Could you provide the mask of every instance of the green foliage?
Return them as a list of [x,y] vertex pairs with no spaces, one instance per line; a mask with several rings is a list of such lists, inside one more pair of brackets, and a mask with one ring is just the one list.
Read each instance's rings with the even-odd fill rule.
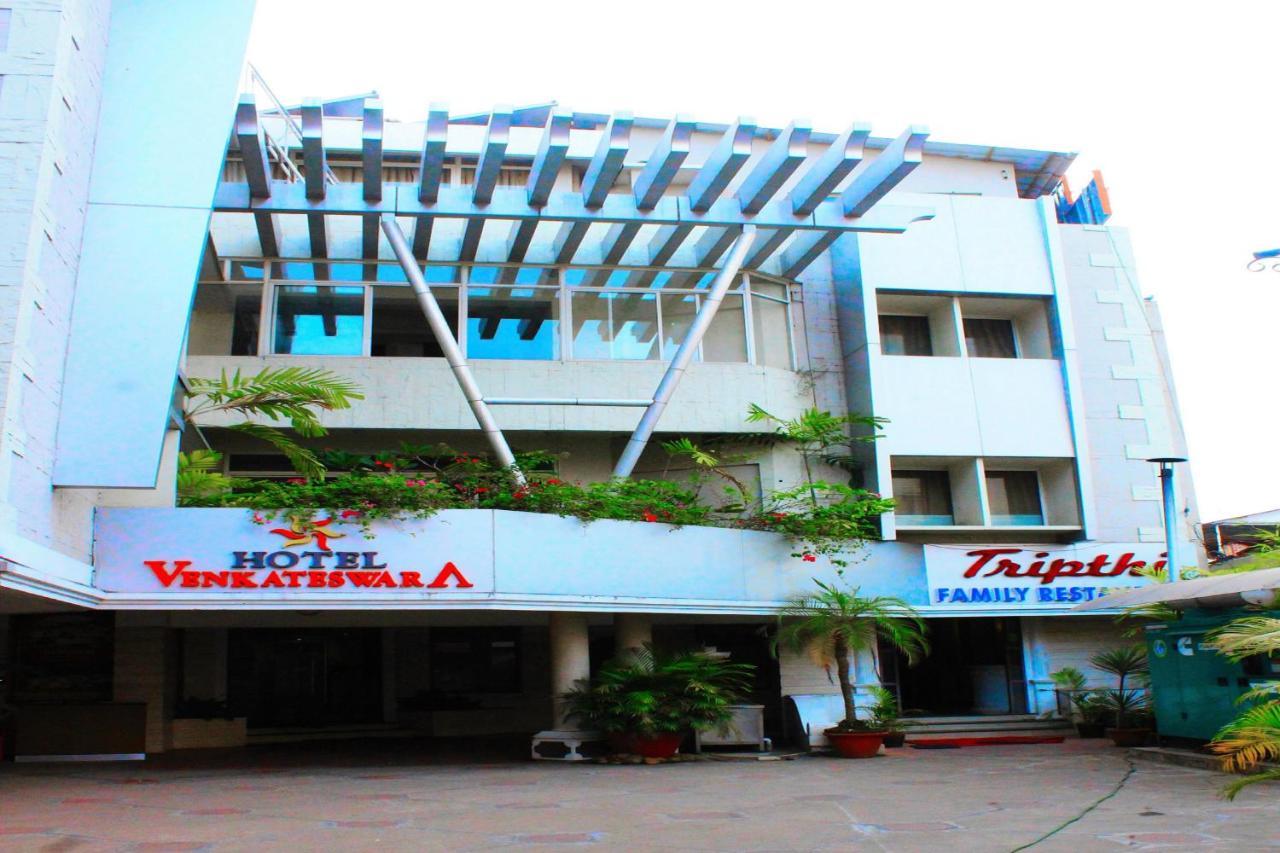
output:
[[825,556],[842,569],[850,564],[847,556],[862,545],[865,540],[877,538],[876,518],[892,509],[893,502],[869,491],[818,481],[790,490],[776,491],[769,495],[762,510],[738,520],[738,527],[782,533],[796,543],[798,550],[791,555],[813,563],[819,556]]
[[625,733],[645,736],[726,728],[732,718],[732,707],[751,689],[754,667],[698,651],[662,652],[647,643],[642,649],[634,650],[607,662],[592,681],[582,680],[563,696],[568,715],[588,728],[610,733]]
[[1149,713],[1149,701],[1145,691],[1125,686],[1130,680],[1145,683],[1149,668],[1145,647],[1139,643],[1103,651],[1091,656],[1090,663],[1093,667],[1116,676],[1118,680],[1117,688],[1097,691],[1097,695],[1102,706],[1114,715],[1115,728],[1135,727],[1145,723]]
[[[857,470],[857,461],[850,451],[854,443],[874,441],[881,436],[875,431],[887,421],[882,418],[857,414],[838,415],[815,408],[807,409],[794,419],[778,418],[755,403],[749,405],[748,422],[769,424],[773,427],[772,433],[758,437],[764,440],[785,443],[795,448],[800,455],[804,466],[806,481],[811,487],[816,485],[813,474],[813,462],[820,461],[853,472]],[[810,488],[810,500],[815,506],[819,500],[816,491]]]
[[188,453],[179,452],[177,462],[176,490],[179,506],[194,505],[224,495],[232,489],[235,481],[223,475],[218,469],[223,455],[213,450],[194,450]]
[[900,710],[897,698],[894,692],[882,686],[872,686],[867,689],[873,700],[872,704],[864,707],[870,715],[869,724],[873,729],[895,732],[901,730]]
[[1050,674],[1051,681],[1059,688],[1065,691],[1075,691],[1084,690],[1086,683],[1086,677],[1083,672],[1076,668],[1067,666]]
[[854,687],[849,677],[850,657],[860,651],[874,651],[879,638],[902,651],[911,664],[928,652],[925,622],[906,602],[894,597],[861,597],[857,587],[846,589],[816,581],[817,591],[793,596],[779,612],[778,646],[807,654],[829,673],[835,668],[845,706],[845,718],[837,728],[847,731],[867,728],[858,718],[854,700]]
[[[329,411],[349,408],[352,401],[364,398],[356,384],[327,370],[300,367],[266,368],[254,375],[245,376],[238,370],[229,377],[225,370],[215,379],[194,377],[187,380],[189,390],[186,420],[193,424],[199,417],[220,413],[251,417],[257,416],[276,421],[287,421],[294,432],[308,439],[327,434],[317,417],[317,410]],[[251,420],[229,425],[228,428],[267,442],[286,456],[298,472],[309,478],[316,479],[324,475],[325,469],[314,453],[300,445],[278,428]]]
[[1209,633],[1207,639],[1220,653],[1235,661],[1257,654],[1268,654],[1280,648],[1280,618],[1265,616],[1251,616],[1238,619]]

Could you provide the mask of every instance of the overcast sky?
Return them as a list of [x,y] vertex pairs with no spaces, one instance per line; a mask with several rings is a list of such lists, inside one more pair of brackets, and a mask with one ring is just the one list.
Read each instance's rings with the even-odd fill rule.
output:
[[1277,75],[1273,46],[1280,29],[1280,2],[1185,4],[1198,14],[1171,14],[1177,4],[989,2],[729,2],[648,0],[635,4],[546,0],[440,5],[402,0],[260,0],[248,56],[283,100],[379,91],[390,118],[421,119],[429,102],[442,101],[456,112],[556,101],[568,109],[667,116],[680,112],[720,122],[748,114],[769,127],[808,117],[819,130],[838,131],[854,119],[870,122],[878,136],[895,136],[909,123],[926,124],[938,140],[1081,152],[1072,177],[1102,168],[1111,192],[1114,224],[1132,229],[1142,290],[1158,299],[1164,316],[1202,517],[1206,521],[1280,507],[1280,377],[1275,369],[1280,338],[1280,272],[1246,272],[1252,250],[1280,247]]

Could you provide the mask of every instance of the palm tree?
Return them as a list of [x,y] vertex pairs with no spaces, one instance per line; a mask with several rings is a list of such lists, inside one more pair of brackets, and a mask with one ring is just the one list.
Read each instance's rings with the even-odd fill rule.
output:
[[1102,696],[1107,707],[1115,712],[1115,729],[1124,728],[1125,720],[1141,713],[1149,706],[1145,697],[1139,690],[1125,687],[1128,680],[1142,680],[1150,670],[1145,647],[1139,643],[1097,653],[1090,658],[1090,664],[1095,668],[1116,676],[1118,680],[1117,688],[1102,691]]
[[905,654],[911,664],[928,652],[925,624],[920,616],[905,602],[898,598],[882,596],[860,597],[856,586],[845,590],[816,580],[818,591],[795,596],[779,611],[780,624],[776,643],[785,648],[806,653],[829,672],[835,666],[844,704],[845,718],[838,727],[853,731],[860,728],[854,698],[854,686],[850,680],[850,657],[859,651],[874,650],[878,639],[882,639]]
[[[293,430],[304,438],[322,437],[327,432],[317,418],[316,410],[330,411],[349,408],[353,400],[364,399],[358,385],[327,370],[298,367],[268,368],[250,376],[243,376],[239,370],[229,377],[224,369],[219,378],[188,378],[188,405],[185,415],[186,423],[193,424],[200,417],[217,413],[229,413],[244,416],[261,416],[271,420],[288,420]],[[225,427],[267,441],[288,458],[298,472],[309,478],[315,479],[323,476],[325,469],[313,452],[299,445],[277,428],[252,420]]]
[[[1214,751],[1224,755],[1223,769],[1228,772],[1247,772],[1265,761],[1280,761],[1280,697],[1280,689],[1275,684],[1246,692],[1239,700],[1258,702],[1218,732],[1211,744]],[[1271,654],[1280,649],[1280,618],[1252,616],[1236,620],[1212,633],[1209,639],[1219,652],[1236,661],[1255,654]],[[1270,769],[1244,776],[1227,785],[1222,793],[1232,800],[1243,788],[1261,781],[1280,780],[1280,769]]]

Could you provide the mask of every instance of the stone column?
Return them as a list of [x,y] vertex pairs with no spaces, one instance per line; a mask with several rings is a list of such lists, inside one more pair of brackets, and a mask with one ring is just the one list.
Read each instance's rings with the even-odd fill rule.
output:
[[549,614],[551,687],[554,712],[554,726],[561,730],[577,729],[577,725],[566,720],[559,696],[572,688],[577,680],[588,678],[590,674],[590,664],[587,617],[585,613],[567,612],[553,612]]
[[621,654],[631,649],[637,649],[648,643],[652,643],[652,623],[649,614],[631,613],[619,613],[614,615],[615,641],[615,652]]

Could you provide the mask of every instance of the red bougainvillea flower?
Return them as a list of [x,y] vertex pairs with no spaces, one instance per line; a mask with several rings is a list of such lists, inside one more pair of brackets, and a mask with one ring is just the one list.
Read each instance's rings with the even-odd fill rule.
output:
[[252,515],[252,519],[254,523],[261,524],[265,523],[265,519],[261,513],[255,512]]
[[290,484],[304,484],[307,482],[305,478],[300,478],[297,477],[293,478],[289,478],[285,481]]
[[647,522],[656,522],[659,517],[652,512],[647,510],[642,513],[643,519]]
[[769,514],[773,519],[780,520],[784,518],[786,514],[779,512],[774,512]]
[[484,493],[488,491],[487,487],[479,486],[473,490],[477,493]]
[[347,509],[340,512],[340,517],[344,519],[348,519],[352,518],[359,517],[362,513],[356,510],[351,509]]
[[528,492],[524,489],[518,489],[512,493],[513,499],[522,499],[527,497]]
[[802,560],[809,562],[816,562],[816,555],[810,553],[806,553],[802,555]]
[[546,481],[547,484],[552,485],[559,485],[564,484],[562,480],[555,478],[551,478]]

